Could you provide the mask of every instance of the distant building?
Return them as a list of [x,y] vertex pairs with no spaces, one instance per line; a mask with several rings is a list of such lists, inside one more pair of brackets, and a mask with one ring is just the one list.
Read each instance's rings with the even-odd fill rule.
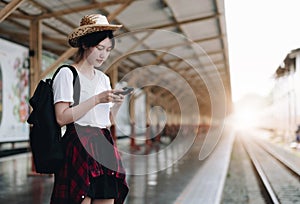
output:
[[273,100],[272,101],[272,106],[269,112],[272,114],[272,118],[270,118],[274,130],[278,132],[284,136],[283,139],[287,142],[294,140],[297,127],[300,123],[300,48],[293,50],[289,53],[287,55],[280,66],[276,70],[274,74],[275,84],[272,93]]

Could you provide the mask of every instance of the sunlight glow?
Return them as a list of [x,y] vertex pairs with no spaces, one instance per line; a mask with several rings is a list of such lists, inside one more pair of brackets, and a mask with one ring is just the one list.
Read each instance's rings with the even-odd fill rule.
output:
[[[244,1],[236,0],[223,1],[225,5],[226,23],[229,49],[230,75],[232,86],[232,96],[234,103],[243,97],[248,93],[256,93],[262,96],[267,96],[274,86],[274,80],[273,75],[276,69],[288,53],[292,50],[300,47],[300,26],[295,26],[300,18],[300,14],[299,9],[300,5],[300,1],[294,0],[248,0]],[[290,28],[289,32],[280,28]]]
[[243,130],[255,127],[259,124],[258,121],[258,115],[256,111],[255,110],[251,110],[247,109],[249,110],[240,110],[239,112],[235,113],[234,118],[234,124],[235,128],[239,130]]

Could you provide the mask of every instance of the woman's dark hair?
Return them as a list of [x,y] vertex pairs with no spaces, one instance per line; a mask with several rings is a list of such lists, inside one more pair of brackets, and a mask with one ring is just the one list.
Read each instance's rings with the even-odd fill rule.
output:
[[115,44],[113,33],[111,30],[106,30],[108,31],[102,31],[91,33],[81,37],[79,40],[80,46],[75,56],[75,62],[79,62],[83,57],[83,56],[85,49],[83,48],[88,48],[97,46],[100,42],[107,38],[108,38],[111,40],[112,44],[112,48],[114,48]]

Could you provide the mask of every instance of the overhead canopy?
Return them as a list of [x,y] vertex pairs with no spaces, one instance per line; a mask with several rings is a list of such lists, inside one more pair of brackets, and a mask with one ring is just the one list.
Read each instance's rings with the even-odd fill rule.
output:
[[[61,63],[74,53],[67,43],[66,37],[74,28],[78,26],[81,18],[85,15],[93,13],[100,13],[106,15],[111,23],[124,25],[121,29],[116,32],[116,48],[111,54],[110,59],[105,64],[105,71],[113,77],[112,82],[123,81],[130,86],[146,90],[154,106],[154,101],[169,110],[176,111],[180,109],[180,101],[188,100],[193,94],[202,115],[211,116],[214,111],[227,111],[231,104],[231,92],[227,42],[223,0],[58,0],[45,1],[41,0],[4,0],[0,2],[1,7],[0,16],[1,21],[0,28],[1,37],[28,46],[35,53],[41,49],[49,51],[61,57],[54,66],[49,68],[47,72],[56,67],[56,64]],[[31,69],[37,69],[38,64],[31,63]],[[194,100],[190,100],[190,106],[194,106]],[[40,77],[46,74],[38,72]],[[42,60],[37,57],[37,62]]]

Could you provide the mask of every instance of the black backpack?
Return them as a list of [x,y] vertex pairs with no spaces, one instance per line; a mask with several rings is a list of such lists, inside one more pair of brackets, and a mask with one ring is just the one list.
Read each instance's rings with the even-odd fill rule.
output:
[[73,96],[74,100],[74,106],[79,103],[80,91],[80,84],[77,79],[78,74],[75,68],[70,65],[61,65],[56,71],[51,79],[41,80],[38,85],[33,95],[30,99],[29,102],[33,109],[27,121],[31,125],[29,138],[30,140],[30,145],[36,172],[41,173],[51,174],[57,172],[62,165],[64,161],[65,153],[64,146],[63,142],[61,128],[56,120],[54,107],[53,100],[54,102],[53,95],[52,84],[55,77],[62,67],[69,67],[73,74],[73,82],[74,92]]

